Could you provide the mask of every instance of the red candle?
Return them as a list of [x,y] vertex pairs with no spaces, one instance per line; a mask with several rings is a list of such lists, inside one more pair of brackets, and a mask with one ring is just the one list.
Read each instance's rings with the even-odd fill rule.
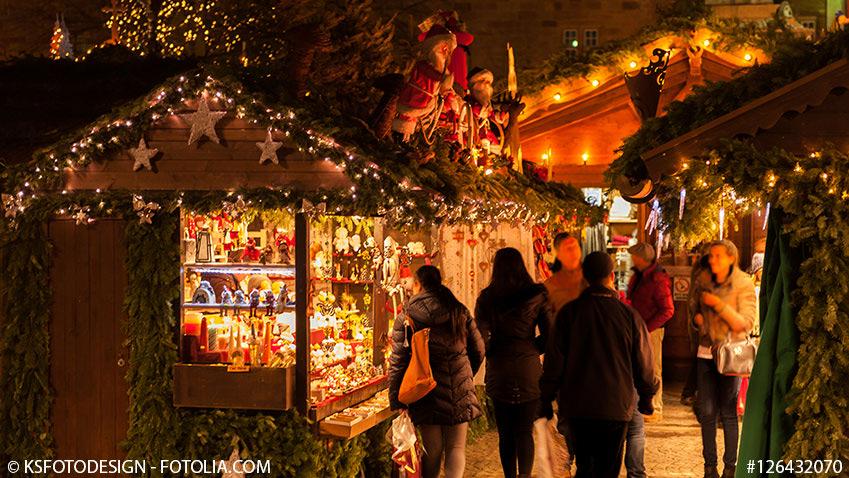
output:
[[200,351],[201,353],[206,352],[208,347],[208,328],[207,321],[206,317],[202,317],[200,325],[200,339],[199,337]]

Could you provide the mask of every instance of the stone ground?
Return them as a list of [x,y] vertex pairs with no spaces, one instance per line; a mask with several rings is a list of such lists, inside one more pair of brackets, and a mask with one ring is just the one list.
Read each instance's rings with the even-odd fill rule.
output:
[[[646,423],[646,432],[647,438],[645,460],[648,478],[702,477],[704,473],[701,451],[701,438],[699,425],[691,409],[684,406],[679,401],[681,388],[680,384],[670,384],[664,387],[664,408],[662,421],[658,422]],[[476,478],[498,478],[502,477],[498,455],[498,434],[492,430],[467,447],[466,476]],[[720,462],[723,450],[722,429],[718,426],[717,437]],[[625,477],[624,465],[620,477]]]

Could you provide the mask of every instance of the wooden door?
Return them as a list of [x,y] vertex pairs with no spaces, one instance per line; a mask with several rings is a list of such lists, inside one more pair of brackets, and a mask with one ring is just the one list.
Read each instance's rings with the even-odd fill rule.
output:
[[125,221],[105,219],[86,225],[76,225],[74,220],[51,220],[47,228],[53,245],[50,283],[53,293],[50,327],[50,378],[55,397],[52,409],[53,430],[58,459],[109,459],[124,457],[119,445],[125,439],[128,425],[128,387],[125,377],[127,370],[128,351],[125,345],[125,326],[127,319],[123,306],[127,277],[125,267],[126,246],[124,241]]

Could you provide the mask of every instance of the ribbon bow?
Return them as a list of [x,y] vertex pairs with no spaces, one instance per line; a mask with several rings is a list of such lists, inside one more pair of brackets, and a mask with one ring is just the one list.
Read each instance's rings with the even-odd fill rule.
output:
[[161,207],[157,202],[145,202],[141,195],[133,195],[133,209],[139,217],[139,224],[152,224],[152,218]]
[[301,209],[297,212],[305,214],[311,219],[316,215],[324,215],[326,211],[326,203],[322,202],[317,205],[315,205],[310,201],[306,199],[303,199]]

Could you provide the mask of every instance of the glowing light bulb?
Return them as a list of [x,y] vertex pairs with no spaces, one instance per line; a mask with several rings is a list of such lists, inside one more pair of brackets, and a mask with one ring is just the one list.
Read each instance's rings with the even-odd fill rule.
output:
[[591,83],[593,87],[597,87],[599,84],[599,80],[595,79],[594,78],[591,82]]
[[555,93],[553,96],[554,101],[560,101],[562,97],[560,93],[558,92],[559,93]]
[[711,43],[709,39],[705,39],[703,42],[703,46],[705,47],[709,47]]
[[631,61],[629,64],[629,66],[632,70],[633,69],[637,67],[637,63],[635,61]]
[[581,156],[584,166],[585,165],[587,164],[589,158],[589,154],[586,152],[584,152]]

